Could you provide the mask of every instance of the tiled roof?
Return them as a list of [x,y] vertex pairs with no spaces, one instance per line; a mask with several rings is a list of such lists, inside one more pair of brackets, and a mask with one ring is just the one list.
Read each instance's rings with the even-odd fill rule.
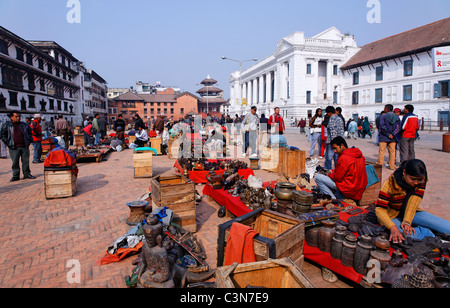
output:
[[431,49],[435,47],[450,45],[450,18],[446,18],[424,26],[417,28],[370,43],[362,47],[360,51],[353,56],[350,60],[341,67],[342,70],[350,69],[356,67],[403,56],[423,52]]
[[115,98],[114,97],[114,101],[144,101],[144,99],[140,96],[130,91],[127,92]]

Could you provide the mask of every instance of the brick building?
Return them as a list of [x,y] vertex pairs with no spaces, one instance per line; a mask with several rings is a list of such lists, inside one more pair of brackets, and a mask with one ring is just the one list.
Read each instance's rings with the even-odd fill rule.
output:
[[134,115],[139,114],[142,119],[147,122],[153,118],[156,119],[160,114],[164,113],[167,117],[169,119],[175,120],[184,119],[188,113],[198,113],[198,103],[200,98],[188,92],[176,93],[170,90],[165,92],[165,94],[136,94],[131,91],[117,97],[110,102],[109,107],[110,112],[108,116],[110,121],[114,121],[117,117],[118,114],[122,114],[125,121],[130,123],[134,121]]

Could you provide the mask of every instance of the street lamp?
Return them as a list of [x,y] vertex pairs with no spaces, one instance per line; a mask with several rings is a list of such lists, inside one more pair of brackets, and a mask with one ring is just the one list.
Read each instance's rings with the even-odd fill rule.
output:
[[[242,84],[241,86],[242,78],[242,65],[243,63],[252,61],[256,62],[259,60],[256,58],[245,60],[237,60],[225,57],[226,56],[222,56],[222,60],[228,60],[233,61],[239,63],[240,67],[239,82],[240,92],[241,100],[243,95],[242,90]],[[242,110],[242,105],[241,108]]]

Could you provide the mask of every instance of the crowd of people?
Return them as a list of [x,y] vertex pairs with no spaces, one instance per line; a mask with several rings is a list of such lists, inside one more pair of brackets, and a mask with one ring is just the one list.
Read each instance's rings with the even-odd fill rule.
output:
[[[412,105],[406,105],[403,111],[394,108],[391,104],[387,104],[380,116],[376,121],[376,126],[378,130],[377,143],[379,147],[378,159],[376,164],[383,165],[385,157],[385,151],[388,147],[389,157],[388,168],[394,171],[382,185],[378,200],[368,216],[371,222],[385,226],[390,232],[390,242],[399,243],[409,236],[414,240],[420,240],[428,236],[433,237],[437,234],[448,240],[450,236],[450,222],[422,210],[420,206],[429,180],[426,165],[422,160],[415,158],[414,143],[418,136],[419,122]],[[311,138],[310,156],[314,156],[316,145],[321,156],[325,155],[324,171],[316,174],[314,178],[319,191],[328,195],[333,199],[344,200],[358,204],[369,184],[368,173],[368,166],[362,151],[354,147],[349,149],[346,139],[353,138],[355,126],[352,119],[346,125],[340,111],[329,105],[325,110],[326,115],[322,116],[322,109],[317,109],[316,113],[310,122]],[[367,118],[364,118],[360,128],[362,139],[368,134],[372,138]],[[396,168],[395,161],[398,144],[400,155],[400,166]],[[346,134],[351,127],[352,133]],[[334,161],[334,169],[331,168]],[[321,144],[325,144],[325,148]]]
[[[383,225],[391,231],[390,241],[399,242],[408,236],[418,240],[436,233],[450,236],[450,223],[438,217],[422,211],[420,207],[429,178],[424,161],[416,159],[414,144],[418,137],[419,121],[412,105],[405,105],[403,111],[388,104],[374,123],[378,131],[376,142],[379,148],[377,164],[383,165],[387,147],[389,159],[386,166],[395,172],[383,183],[378,200],[370,215],[373,222]],[[317,153],[320,158],[325,158],[323,172],[316,174],[314,179],[319,190],[334,199],[349,200],[358,203],[369,184],[366,161],[362,151],[355,147],[349,148],[346,140],[358,138],[373,137],[374,130],[367,117],[345,121],[340,107],[328,106],[325,110],[318,108],[311,119],[301,119],[297,124],[300,129],[300,134],[307,134],[311,143],[309,153],[311,159]],[[238,136],[242,136],[242,156],[258,157],[257,146],[261,133],[283,138],[287,127],[278,107],[268,118],[263,114],[259,117],[255,105],[247,115],[232,118],[228,115],[218,119],[209,115],[200,121],[190,118],[177,121],[168,120],[164,114],[146,124],[137,113],[135,117],[134,126],[128,134],[137,136],[134,142],[137,147],[146,146],[151,137],[161,137],[166,146],[168,138],[179,136],[183,131],[191,133],[207,130],[210,124],[213,129],[207,131],[211,148],[222,148],[224,141],[222,129],[234,127]],[[61,137],[66,145],[70,145],[72,130],[70,123],[60,115],[54,126],[50,127],[38,113],[24,123],[19,112],[10,112],[8,121],[0,124],[0,158],[6,158],[6,148],[8,148],[12,162],[12,182],[20,180],[20,160],[24,179],[34,179],[29,166],[29,145],[33,146],[33,163],[41,163],[42,143],[52,133]],[[83,129],[86,146],[97,146],[107,133],[107,120],[97,114],[84,120]],[[129,124],[124,121],[122,115],[118,116],[112,127],[115,132],[113,140],[115,146],[122,145],[125,141],[125,132]],[[395,166],[396,152],[400,153],[400,167]],[[214,124],[218,124],[219,130],[214,129]]]
[[10,181],[13,182],[19,181],[21,172],[20,163],[22,164],[23,179],[35,179],[30,170],[30,153],[29,146],[33,145],[33,151],[32,164],[38,164],[43,163],[42,156],[42,142],[53,134],[60,137],[65,146],[68,146],[73,138],[73,130],[70,122],[65,119],[62,115],[58,115],[58,120],[54,123],[46,121],[40,114],[36,114],[32,117],[28,117],[22,122],[20,112],[15,111],[8,113],[8,120],[4,122],[0,122],[0,159],[7,159],[7,149],[9,149],[10,158],[12,161],[12,171],[13,175]]

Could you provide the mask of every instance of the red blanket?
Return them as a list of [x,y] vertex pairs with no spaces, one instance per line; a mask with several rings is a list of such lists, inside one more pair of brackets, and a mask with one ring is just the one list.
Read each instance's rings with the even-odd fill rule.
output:
[[[189,179],[195,183],[198,184],[204,184],[208,183],[207,178],[209,171],[189,171]],[[248,179],[249,175],[254,175],[254,171],[252,169],[246,168],[248,169],[242,169],[238,170],[239,176],[244,176],[244,179]],[[185,172],[177,160],[174,165],[174,166],[179,172],[183,174]],[[223,175],[224,171],[225,170],[218,170],[214,172],[217,174]]]
[[256,261],[253,244],[253,239],[258,233],[250,227],[239,223],[233,223],[231,227],[226,249],[226,253],[225,257],[224,266],[229,266],[236,262],[240,264],[245,263],[251,263]]

